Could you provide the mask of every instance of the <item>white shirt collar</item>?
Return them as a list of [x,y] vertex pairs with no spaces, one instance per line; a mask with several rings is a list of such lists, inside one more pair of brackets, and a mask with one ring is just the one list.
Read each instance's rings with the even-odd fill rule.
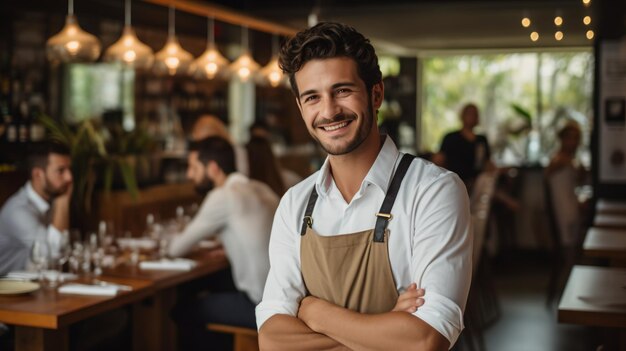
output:
[[[385,140],[381,149],[375,161],[362,183],[359,192],[360,193],[365,189],[364,184],[374,184],[385,194],[394,172],[396,163],[400,154],[395,144],[390,137],[385,136]],[[328,194],[334,182],[330,173],[330,165],[328,156],[321,168],[315,184],[318,194],[324,196]]]
[[237,172],[233,172],[228,175],[224,185],[225,186],[231,185],[231,184],[239,182],[244,182],[248,181],[248,176],[247,178],[244,174]]
[[28,181],[25,186],[27,195],[30,201],[32,201],[39,212],[44,213],[46,213],[50,207],[50,204],[43,198],[34,190],[30,181]]

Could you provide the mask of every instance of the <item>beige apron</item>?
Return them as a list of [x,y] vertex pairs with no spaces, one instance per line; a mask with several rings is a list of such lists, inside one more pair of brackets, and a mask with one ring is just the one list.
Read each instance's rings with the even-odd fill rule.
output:
[[301,231],[301,271],[308,294],[360,313],[379,313],[391,311],[395,305],[398,295],[391,268],[388,251],[388,240],[390,233],[386,228],[388,221],[392,219],[391,210],[403,178],[413,159],[412,155],[405,154],[400,162],[379,213],[375,214],[377,218],[375,228],[361,232],[332,236],[321,236],[312,229],[312,215],[317,197],[315,187],[311,192]]

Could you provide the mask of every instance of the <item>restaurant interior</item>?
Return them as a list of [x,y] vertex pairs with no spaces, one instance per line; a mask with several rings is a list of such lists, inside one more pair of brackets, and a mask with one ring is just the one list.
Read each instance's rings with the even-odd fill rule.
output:
[[[172,317],[173,307],[199,285],[209,289],[232,264],[220,238],[202,241],[186,259],[167,259],[167,246],[175,233],[183,232],[204,203],[188,176],[190,146],[199,117],[210,115],[223,123],[236,152],[258,136],[252,127],[258,126],[270,150],[269,163],[291,176],[291,182],[283,175],[278,198],[292,185],[318,171],[328,156],[307,130],[287,78],[278,66],[279,48],[299,31],[328,20],[348,24],[369,38],[377,53],[385,90],[376,122],[399,149],[440,165],[446,134],[460,129],[467,104],[477,107],[476,135],[484,135],[488,143],[485,168],[467,183],[474,245],[471,285],[463,319],[465,327],[452,350],[553,351],[626,350],[626,1],[592,0],[23,0],[0,3],[0,209],[30,180],[29,153],[50,139],[64,142],[70,151],[73,188],[69,210],[66,256],[48,270],[32,245],[26,268],[3,272],[4,231],[0,211],[0,350],[185,350],[183,333]],[[205,350],[259,350],[257,330],[224,323],[209,323],[204,327],[212,337],[201,344]],[[559,157],[568,153],[575,180],[557,178]],[[577,133],[574,147],[565,151],[569,131]],[[254,156],[249,156],[249,177],[255,178]]]

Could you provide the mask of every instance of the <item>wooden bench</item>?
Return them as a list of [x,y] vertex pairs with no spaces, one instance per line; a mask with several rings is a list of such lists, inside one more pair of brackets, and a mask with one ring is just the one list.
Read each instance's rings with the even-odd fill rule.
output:
[[259,351],[258,340],[258,332],[254,329],[233,326],[220,324],[208,324],[207,329],[211,331],[232,334],[234,338],[234,342],[233,351]]

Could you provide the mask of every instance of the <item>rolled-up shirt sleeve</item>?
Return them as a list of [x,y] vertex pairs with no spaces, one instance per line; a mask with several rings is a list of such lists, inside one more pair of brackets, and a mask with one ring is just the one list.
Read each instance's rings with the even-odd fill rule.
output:
[[449,340],[451,347],[455,343],[463,328],[463,315],[470,286],[472,271],[472,250],[473,238],[471,228],[471,219],[469,211],[469,202],[465,186],[455,174],[448,173],[439,177],[425,187],[422,194],[418,197],[414,215],[415,223],[412,250],[411,274],[418,286],[425,289],[424,304],[414,314],[435,329]]
[[307,292],[301,275],[299,254],[300,246],[300,234],[294,221],[286,221],[287,216],[294,216],[292,209],[293,203],[286,194],[281,201],[274,218],[269,247],[270,268],[266,282],[262,301],[256,308],[256,321],[258,329],[271,317],[276,314],[284,314],[296,317],[300,302]]

